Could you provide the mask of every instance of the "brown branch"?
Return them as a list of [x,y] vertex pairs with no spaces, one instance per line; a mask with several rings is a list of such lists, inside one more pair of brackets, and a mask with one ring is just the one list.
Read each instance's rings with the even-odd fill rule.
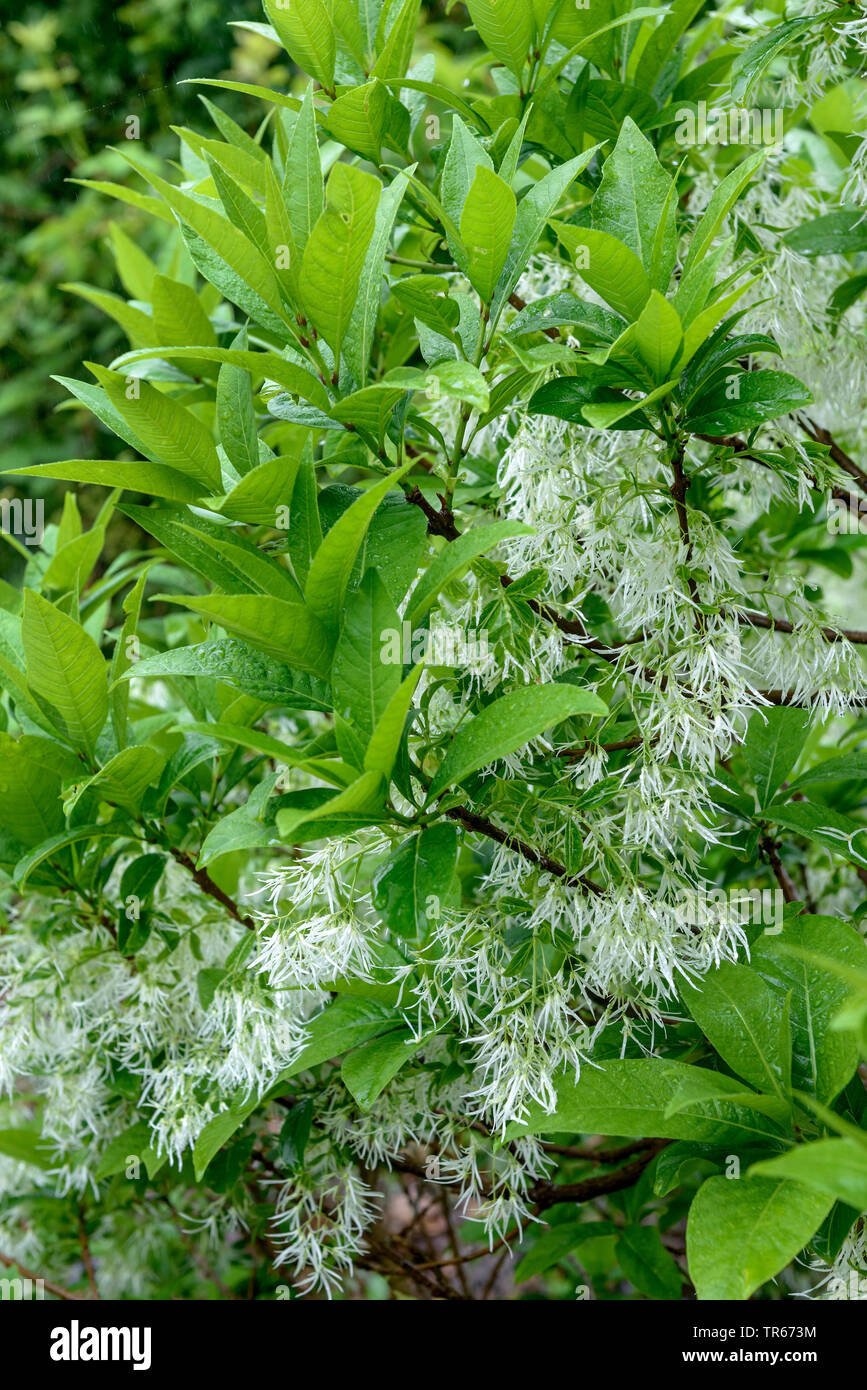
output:
[[802,900],[792,879],[780,858],[777,845],[771,836],[765,835],[759,843],[769,862],[787,903],[798,902]]
[[539,1144],[545,1151],[564,1157],[601,1164],[616,1164],[633,1155],[644,1151],[654,1141],[650,1139],[643,1139],[612,1149],[588,1149],[577,1146],[559,1145],[543,1141]]
[[[508,301],[510,305],[520,312],[527,307],[526,301],[516,293],[512,292],[509,296]],[[546,336],[555,341],[560,341],[560,335],[557,328],[552,327],[541,330]]]
[[24,1278],[40,1284],[57,1298],[67,1301],[85,1301],[83,1295],[71,1291],[33,1272],[16,1259],[0,1252],[0,1264],[8,1268],[16,1268]]
[[250,930],[256,930],[256,924],[252,918],[242,914],[236,902],[218,886],[204,868],[198,868],[190,855],[174,846],[169,846],[170,852],[176,861],[187,870],[203,892],[219,903],[233,919]]
[[801,428],[814,442],[819,443],[828,447],[831,459],[845,472],[857,482],[862,491],[867,492],[867,476],[859,466],[836,442],[831,433],[806,416],[798,416],[798,422]]
[[567,867],[547,854],[514,835],[502,830],[486,817],[461,807],[454,807],[445,812],[447,816],[461,822],[468,828],[520,854],[529,862],[546,872],[564,881],[567,885],[584,888],[598,896],[603,894],[603,888],[583,875],[570,873]]
[[[730,448],[736,453],[766,468],[770,468],[768,461],[750,450],[746,440],[736,436],[716,436],[700,434],[694,437],[716,446],[721,446]],[[858,511],[858,500],[855,495],[844,488],[834,485],[831,489],[831,495],[837,500],[845,502],[849,510]],[[815,476],[808,473],[807,477],[814,487],[819,488],[819,483]]]
[[631,1162],[609,1173],[602,1174],[570,1184],[555,1185],[549,1182],[537,1184],[531,1194],[537,1212],[543,1211],[552,1206],[564,1203],[580,1203],[621,1190],[634,1184],[657,1154],[672,1141],[667,1139],[653,1139],[648,1141],[645,1152]]
[[[790,621],[747,610],[737,612],[737,621],[748,626],[789,634],[795,631],[794,625]],[[847,640],[855,644],[867,644],[867,630],[847,629],[836,629],[830,626],[822,626],[820,630],[828,642]]]
[[87,1235],[83,1207],[79,1207],[77,1214],[77,1225],[79,1242],[84,1266],[86,1272],[91,1295],[94,1300],[100,1299],[96,1278]]

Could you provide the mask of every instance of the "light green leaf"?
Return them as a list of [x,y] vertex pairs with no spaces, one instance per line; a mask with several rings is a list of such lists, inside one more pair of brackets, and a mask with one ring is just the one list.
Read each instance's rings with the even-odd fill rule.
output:
[[353,166],[339,162],[333,167],[328,181],[326,207],[312,231],[303,255],[301,283],[307,314],[334,352],[335,363],[339,362],[340,350],[350,322],[367,250],[373,234],[380,191],[379,181]]
[[399,1071],[429,1040],[429,1035],[420,1039],[415,1036],[410,1028],[403,1027],[376,1037],[356,1048],[347,1055],[341,1067],[341,1080],[363,1110],[370,1109],[376,1099]]
[[607,706],[595,695],[581,687],[565,684],[525,685],[498,698],[460,728],[450,743],[445,757],[431,784],[430,797],[437,797],[447,786],[459,783],[471,774],[515,752],[549,728],[575,715],[599,716],[607,713]]
[[519,205],[510,249],[505,268],[492,303],[491,318],[496,323],[500,313],[523,273],[545,227],[572,182],[587,166],[599,149],[598,144],[552,170],[536,183],[522,199]]
[[435,602],[439,592],[459,574],[474,559],[502,541],[518,535],[533,534],[533,528],[521,522],[502,521],[480,526],[466,532],[443,548],[421,576],[413,589],[406,615],[411,627],[415,627]]
[[792,1072],[794,1084],[824,1103],[830,1103],[852,1077],[859,1060],[857,1040],[849,1033],[830,1030],[831,1021],[850,995],[850,986],[822,969],[788,954],[788,946],[831,957],[841,965],[863,970],[867,967],[867,944],[853,928],[831,917],[802,915],[787,922],[781,935],[762,934],[751,950],[752,964],[774,989],[780,1002],[791,992],[791,1013],[793,1040]]
[[67,810],[71,809],[82,797],[89,793],[98,792],[99,799],[125,807],[135,815],[139,812],[145,792],[152,786],[157,785],[166,760],[163,754],[151,747],[141,746],[126,748],[111,758],[99,772],[78,786],[75,793],[67,802]]
[[703,1080],[704,1070],[662,1058],[608,1060],[593,1066],[583,1066],[579,1080],[565,1073],[556,1081],[557,1103],[553,1112],[547,1113],[537,1103],[530,1106],[524,1123],[511,1123],[505,1134],[506,1140],[525,1134],[545,1134],[567,1132],[595,1133],[639,1138],[654,1137],[718,1143],[765,1140],[780,1134],[773,1122],[739,1105],[736,1098],[743,1093],[743,1082],[714,1073],[716,1084],[730,1091],[731,1099],[713,1098],[696,1102],[690,1111],[666,1117],[667,1108],[692,1080]]
[[211,433],[192,412],[172,397],[143,380],[125,378],[122,374],[93,367],[110,401],[142,441],[149,456],[177,472],[187,476],[205,488],[216,491],[220,489],[221,475],[218,455]]
[[328,89],[333,88],[335,69],[336,47],[334,30],[326,0],[303,0],[299,2],[282,3],[278,0],[263,0],[263,7],[283,46],[297,65]]
[[721,180],[715,189],[694,231],[681,277],[681,284],[686,281],[692,271],[699,268],[704,257],[727,215],[755,173],[767,157],[769,151],[761,150],[749,156]]
[[799,1144],[785,1153],[755,1164],[749,1171],[750,1178],[755,1175],[796,1181],[849,1205],[859,1212],[867,1212],[867,1148],[847,1138],[825,1138],[813,1143]]
[[708,1039],[729,1067],[760,1091],[785,1099],[789,1094],[791,1082],[791,1038],[788,1003],[782,1007],[773,990],[753,968],[724,961],[716,969],[709,971],[695,987],[688,985],[680,989],[683,1002]]
[[[402,78],[407,71],[411,60],[419,7],[419,0],[403,0],[384,42],[379,49],[379,34],[377,41],[379,52],[371,72],[375,76],[387,79]],[[391,11],[384,9],[383,16]]]
[[653,146],[630,117],[625,116],[614,150],[604,163],[602,180],[591,203],[592,226],[620,241],[631,249],[649,272],[660,225],[665,214],[665,232],[669,247],[662,259],[668,267],[667,282],[674,260],[676,241],[673,208],[669,199],[671,181],[659,162]]
[[413,669],[393,694],[374,729],[363,758],[364,770],[380,772],[386,779],[390,779],[398,754],[413,696],[423,668],[421,664]]
[[830,1209],[833,1199],[801,1184],[780,1179],[750,1178],[735,1181],[716,1175],[703,1182],[691,1206],[687,1226],[687,1252],[689,1271],[699,1300],[744,1300],[789,1264],[807,1244]]
[[353,503],[338,519],[327,533],[312,560],[305,587],[305,600],[311,610],[327,630],[335,635],[339,627],[345,599],[356,557],[377,507],[388,492],[413,465],[410,459],[398,469],[379,481]]
[[516,77],[520,79],[524,65],[529,55],[534,35],[534,20],[532,6],[525,0],[466,0],[471,19],[485,46],[495,57],[505,64]]
[[332,645],[329,635],[316,615],[308,605],[265,595],[240,594],[189,598],[165,595],[163,600],[178,603],[198,613],[278,660],[327,680],[330,672]]
[[811,723],[810,712],[793,706],[777,706],[766,710],[756,711],[751,718],[742,747],[742,754],[755,784],[760,808],[766,807],[795,764],[805,744]]
[[461,238],[467,253],[467,275],[473,287],[486,304],[490,301],[507,257],[517,210],[515,196],[510,187],[497,175],[482,165],[478,165],[461,215],[460,226]]
[[401,666],[383,661],[384,644],[387,634],[400,631],[400,619],[394,604],[376,572],[369,569],[363,577],[358,590],[347,598],[342,629],[335,649],[332,676],[335,713],[357,729],[365,746],[401,682]]
[[554,220],[550,223],[574,260],[580,277],[613,308],[630,322],[638,319],[651,294],[651,286],[646,272],[641,262],[632,250],[608,233],[597,228],[580,227]]
[[106,665],[97,645],[81,626],[30,589],[25,589],[22,630],[28,685],[53,719],[57,719],[60,732],[93,759],[96,742],[108,716],[108,699]]

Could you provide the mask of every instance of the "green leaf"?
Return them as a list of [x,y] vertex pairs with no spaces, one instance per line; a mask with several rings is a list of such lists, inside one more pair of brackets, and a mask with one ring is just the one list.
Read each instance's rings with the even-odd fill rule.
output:
[[451,742],[445,757],[431,784],[429,796],[434,798],[451,785],[459,783],[471,774],[515,752],[549,728],[575,715],[599,716],[607,713],[607,706],[594,694],[578,686],[562,684],[525,685],[498,698],[460,728]]
[[625,1276],[636,1289],[654,1299],[665,1300],[679,1300],[684,1280],[673,1257],[663,1245],[658,1227],[645,1225],[633,1226],[628,1227],[618,1239],[616,1246],[617,1259]]
[[530,1106],[525,1121],[507,1126],[506,1140],[526,1134],[546,1134],[567,1132],[596,1133],[619,1136],[683,1139],[698,1142],[730,1142],[768,1140],[779,1133],[771,1121],[740,1106],[736,1099],[743,1091],[743,1082],[714,1073],[715,1083],[731,1092],[732,1100],[712,1099],[696,1102],[690,1112],[666,1116],[667,1107],[698,1074],[699,1081],[705,1072],[680,1062],[659,1058],[610,1060],[582,1068],[579,1080],[565,1074],[556,1080],[557,1106],[550,1114],[534,1103]]
[[714,190],[693,234],[681,277],[682,285],[694,270],[699,268],[724,220],[752,177],[767,157],[767,150],[762,150],[749,156],[721,180]]
[[781,1008],[773,990],[753,968],[724,961],[718,968],[707,973],[697,986],[682,986],[681,998],[708,1039],[729,1067],[760,1091],[786,1099],[791,1085],[791,1037],[788,1006]]
[[0,732],[0,825],[23,846],[33,846],[59,832],[65,823],[60,800],[61,778],[57,745],[46,739],[27,737],[15,739],[5,732]]
[[785,1153],[754,1164],[748,1175],[785,1179],[798,1182],[849,1205],[859,1212],[867,1211],[867,1148],[847,1138],[825,1138],[813,1143],[799,1144]]
[[351,1051],[345,1059],[341,1068],[341,1078],[347,1089],[363,1110],[369,1109],[380,1094],[399,1071],[429,1039],[430,1035],[418,1039],[409,1028],[403,1027],[374,1038]]
[[351,318],[367,250],[373,234],[380,191],[379,181],[353,166],[338,162],[332,169],[328,182],[326,207],[313,229],[303,254],[301,281],[306,313],[333,351],[336,365]]
[[525,1282],[564,1260],[568,1255],[579,1252],[582,1245],[613,1233],[615,1229],[612,1223],[605,1221],[582,1221],[556,1225],[543,1232],[514,1269],[515,1283]]
[[387,493],[413,465],[409,459],[405,464],[382,479],[359,497],[338,519],[324,537],[312,560],[305,586],[305,599],[309,608],[327,631],[335,635],[339,627],[347,591],[355,560],[376,509]]
[[153,279],[151,298],[155,327],[160,345],[195,346],[207,346],[216,347],[217,341],[215,332],[195,290],[182,282],[157,273]]
[[533,528],[523,523],[503,521],[487,524],[467,531],[444,547],[420,577],[412,592],[405,617],[413,629],[433,605],[442,589],[451,582],[476,558],[504,540],[519,535],[533,534]]
[[432,924],[454,901],[459,889],[455,868],[457,852],[457,826],[440,822],[430,826],[404,840],[391,855],[387,863],[375,876],[373,890],[373,901],[390,930],[409,940],[423,940]]
[[323,211],[324,197],[324,183],[317,137],[312,83],[306,92],[290,134],[285,161],[282,191],[295,249],[302,254],[312,230]]
[[468,128],[460,116],[454,115],[451,137],[443,166],[440,184],[440,193],[443,209],[454,224],[458,224],[477,171],[481,167],[493,173],[493,164],[489,154],[479,140]]
[[97,738],[103,729],[108,713],[108,698],[106,665],[96,644],[81,626],[30,589],[24,589],[22,633],[28,685],[57,724],[59,731],[93,760]]
[[335,69],[336,47],[334,30],[326,0],[305,0],[301,3],[282,3],[278,0],[263,0],[263,6],[283,46],[297,65],[328,89],[333,88]]
[[375,571],[367,570],[358,590],[347,599],[342,630],[335,649],[332,676],[335,714],[352,724],[358,730],[366,747],[372,733],[401,682],[401,667],[383,660],[385,634],[400,631],[400,619],[392,601]]
[[382,162],[382,147],[384,142],[399,150],[405,149],[409,131],[409,113],[380,80],[373,81],[351,89],[335,101],[329,109],[327,120],[329,134],[341,144],[377,165]]
[[705,1180],[692,1204],[687,1225],[687,1252],[689,1271],[699,1300],[744,1300],[789,1264],[807,1244],[831,1208],[833,1199],[801,1184],[780,1179],[758,1178],[731,1180],[718,1175]]
[[[315,807],[285,808],[278,811],[276,820],[278,831],[284,840],[297,843],[297,832],[315,822],[326,822],[341,826],[350,824],[357,827],[371,824],[381,818],[385,787],[382,775],[376,771],[365,771],[346,788]],[[323,835],[334,832],[323,828]]]
[[742,747],[742,754],[755,784],[760,808],[767,806],[775,793],[792,770],[805,744],[811,724],[810,712],[791,706],[777,706],[753,713]]
[[490,301],[506,261],[517,211],[515,196],[510,187],[497,175],[482,165],[478,165],[460,219],[461,238],[467,253],[466,272],[471,284],[486,304]]
[[[385,41],[380,45],[380,33],[377,34],[377,43],[378,55],[371,74],[386,79],[402,78],[408,69],[411,59],[419,8],[419,0],[404,0],[393,20]],[[391,9],[386,6],[383,10],[383,19],[387,13],[391,20]]]
[[791,791],[800,790],[807,786],[818,785],[829,782],[852,780],[867,780],[867,753],[861,753],[856,750],[827,760],[799,775],[790,782]]
[[131,826],[125,822],[112,821],[107,823],[83,824],[54,836],[38,845],[17,862],[12,875],[13,881],[19,889],[23,888],[33,872],[43,864],[48,862],[60,851],[82,841],[91,841],[98,838],[133,838]]
[[[671,181],[659,162],[653,146],[628,115],[623,121],[614,150],[604,163],[602,179],[591,203],[592,227],[617,239],[633,251],[649,273],[660,226],[664,216],[665,252],[662,259],[667,269],[661,289],[666,287],[674,262],[676,243],[673,206],[669,197]],[[664,273],[660,269],[660,283]]]
[[204,676],[226,682],[242,692],[271,705],[280,705],[290,709],[332,710],[326,684],[267,656],[243,642],[225,638],[212,640],[196,645],[184,646],[140,660],[123,673],[123,679],[142,679],[181,676]]
[[782,241],[801,256],[812,256],[836,254],[846,255],[867,250],[867,225],[864,220],[863,210],[859,208],[848,208],[827,213],[802,223],[784,234]]
[[103,526],[94,528],[59,546],[42,577],[42,588],[65,592],[75,587],[80,591],[85,585],[102,550],[105,534]]
[[519,80],[525,63],[528,58],[534,35],[534,23],[532,6],[525,0],[466,0],[471,19],[485,46],[493,56],[503,62]]
[[143,508],[127,505],[122,510],[176,555],[181,563],[229,592],[256,592],[294,601],[299,597],[298,587],[289,572],[275,559],[264,554],[237,528],[211,520],[187,510],[151,507]]
[[[216,394],[216,409],[218,432],[221,444],[230,461],[240,474],[246,474],[257,467],[260,461],[259,445],[250,372],[225,362],[220,366]],[[233,347],[242,350],[246,348],[246,331],[234,338]]]
[[148,314],[115,295],[99,291],[82,284],[64,283],[59,288],[67,292],[75,294],[91,303],[116,321],[128,338],[132,346],[151,346],[156,344],[158,340],[153,318]]
[[281,509],[288,509],[299,465],[298,458],[278,457],[264,461],[242,477],[231,491],[211,504],[222,514],[235,520],[252,524],[274,525],[281,516]]
[[205,1125],[198,1137],[193,1148],[193,1164],[196,1181],[201,1182],[213,1158],[245,1121],[250,1112],[249,1109],[240,1108],[234,1109],[230,1108],[217,1115]]
[[807,35],[811,29],[836,13],[831,9],[806,17],[791,19],[775,26],[747,47],[745,51],[737,55],[732,65],[732,97],[735,103],[741,103],[747,99],[770,64],[793,40]]
[[44,1169],[54,1166],[54,1161],[47,1146],[43,1142],[39,1133],[33,1130],[21,1127],[13,1129],[0,1129],[0,1154],[21,1163]]
[[184,405],[144,380],[125,378],[121,373],[93,368],[111,402],[141,440],[148,455],[158,462],[196,481],[205,488],[216,491],[220,489],[221,475],[216,447],[210,432]]
[[331,669],[332,639],[308,604],[291,602],[266,595],[242,594],[189,598],[163,596],[164,600],[180,604],[200,614],[269,655],[294,667],[327,680]]
[[867,948],[862,937],[851,927],[831,917],[803,915],[786,922],[782,934],[774,936],[763,934],[752,947],[752,964],[774,989],[781,1001],[790,991],[793,1044],[792,1072],[794,1085],[829,1104],[851,1078],[859,1061],[857,1040],[850,1034],[829,1029],[831,1021],[849,997],[850,987],[824,970],[788,954],[788,946],[830,957],[841,965],[863,970],[867,967]]
[[639,356],[650,371],[654,383],[665,382],[680,351],[683,339],[682,326],[676,310],[657,290],[653,289],[635,324],[626,331],[634,333],[634,346]]
[[408,183],[407,174],[399,173],[390,185],[382,191],[376,211],[373,233],[365,255],[349,325],[344,339],[344,355],[357,384],[365,381],[377,318],[380,308],[386,255],[392,229]]
[[813,404],[812,394],[798,379],[787,373],[763,369],[752,372],[734,374],[723,384],[714,387],[698,396],[691,404],[686,423],[693,433],[719,436],[745,429],[749,430],[760,424]]
[[143,797],[148,788],[157,783],[166,761],[165,756],[152,747],[128,747],[112,757],[99,772],[79,785],[74,795],[67,800],[68,811],[86,794],[96,792],[100,799],[125,807],[135,815],[139,811]]
[[420,663],[410,673],[394,692],[375,726],[363,757],[363,770],[379,772],[386,780],[390,780],[399,752],[412,699],[423,668]]
[[521,200],[518,209],[508,259],[491,305],[491,319],[496,323],[500,313],[519,280],[548,222],[570,185],[587,166],[600,147],[594,146],[552,170],[536,183]]
[[303,1164],[304,1154],[309,1140],[313,1116],[313,1102],[310,1097],[295,1104],[287,1115],[280,1132],[280,1158],[289,1170],[300,1168]]
[[630,322],[637,320],[651,293],[651,285],[642,263],[631,249],[605,231],[592,227],[579,227],[552,219],[551,225],[575,261],[578,274],[607,303]]
[[[285,322],[285,314],[274,270],[259,250],[222,213],[176,188],[151,171],[148,167],[135,161],[125,150],[123,156],[141,176],[157,190],[176,214],[192,231],[199,240],[217,256],[219,262],[228,267],[239,283],[248,287],[256,297],[274,316],[278,327]],[[210,261],[209,268],[217,263]]]
[[532,396],[527,407],[528,415],[550,415],[586,427],[591,423],[588,412],[599,406],[610,405],[616,415],[622,409],[628,413],[631,423],[621,426],[617,420],[606,420],[606,428],[632,429],[649,426],[649,422],[641,410],[643,402],[625,396],[624,391],[614,387],[635,386],[634,381],[625,376],[621,369],[607,366],[601,367],[591,363],[579,362],[576,375],[554,378],[544,383]]
[[779,1096],[755,1093],[746,1089],[734,1094],[730,1087],[730,1079],[726,1074],[713,1072],[703,1068],[692,1068],[692,1074],[666,1107],[665,1118],[692,1110],[698,1105],[709,1100],[723,1100],[747,1110],[751,1110],[768,1117],[784,1129],[791,1123],[791,1104]]
[[151,1145],[151,1131],[146,1122],[140,1121],[109,1142],[102,1154],[95,1175],[97,1180],[113,1176],[126,1170],[130,1160],[142,1163],[149,1179],[153,1179],[168,1160],[166,1156],[158,1157]]
[[867,827],[861,822],[834,810],[829,806],[800,801],[784,805],[776,804],[766,810],[766,815],[782,828],[793,831],[841,857],[861,866],[867,865]]
[[[301,396],[324,409],[330,404],[328,394],[317,377],[297,363],[288,361],[273,351],[251,351],[238,348],[220,348],[194,349],[165,346],[158,349],[147,349],[126,354],[116,361],[119,369],[137,362],[159,357],[170,361],[189,362],[193,359],[222,365],[227,364],[250,374],[257,381],[267,380],[276,382],[288,391]],[[115,426],[109,420],[110,428]]]

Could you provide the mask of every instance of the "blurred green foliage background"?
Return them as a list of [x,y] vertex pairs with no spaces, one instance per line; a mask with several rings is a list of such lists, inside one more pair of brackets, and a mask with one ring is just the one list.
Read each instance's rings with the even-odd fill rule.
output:
[[[51,379],[54,375],[90,379],[82,359],[107,363],[128,345],[119,327],[91,304],[60,287],[71,281],[119,290],[108,227],[113,222],[153,254],[154,222],[141,213],[70,180],[76,179],[128,181],[130,169],[109,147],[123,144],[138,117],[139,157],[177,158],[178,142],[171,125],[209,126],[195,85],[181,85],[186,78],[217,76],[284,89],[301,80],[281,50],[260,33],[238,26],[265,20],[260,0],[134,0],[116,7],[110,0],[68,0],[56,9],[29,2],[0,31],[0,327],[0,472],[8,477],[0,496],[42,495],[47,523],[60,507],[65,486],[9,476],[28,465],[66,458],[114,457],[125,447]],[[425,50],[435,50],[440,79],[458,89],[474,60],[476,40],[463,5],[436,0],[422,9],[420,31]],[[218,103],[252,133],[262,113],[259,103],[223,90]],[[0,576],[7,577],[21,565],[16,552],[0,543]],[[83,488],[79,503],[86,517],[98,507],[103,491]],[[133,539],[119,532],[113,536],[106,558]]]

